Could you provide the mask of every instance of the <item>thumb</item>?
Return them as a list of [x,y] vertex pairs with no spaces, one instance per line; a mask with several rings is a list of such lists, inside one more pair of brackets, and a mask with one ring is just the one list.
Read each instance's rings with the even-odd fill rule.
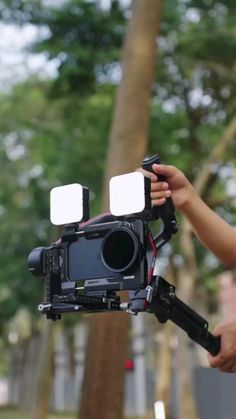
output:
[[220,322],[222,323],[217,324],[214,328],[212,332],[213,335],[216,336],[221,336],[224,330],[225,323],[224,322]]
[[152,167],[154,172],[158,175],[158,174],[163,175],[167,177],[173,176],[176,172],[177,169],[173,166],[169,165],[157,164],[153,164],[153,166]]

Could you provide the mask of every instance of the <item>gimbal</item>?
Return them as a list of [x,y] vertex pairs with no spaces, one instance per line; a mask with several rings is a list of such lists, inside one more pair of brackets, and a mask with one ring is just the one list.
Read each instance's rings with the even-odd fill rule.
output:
[[[33,250],[29,257],[29,267],[34,276],[46,276],[46,301],[38,305],[38,309],[50,319],[55,320],[60,319],[62,313],[73,312],[96,312],[125,311],[135,315],[141,312],[153,313],[160,322],[164,323],[169,319],[186,332],[191,339],[200,345],[214,356],[220,351],[220,338],[212,335],[208,330],[208,322],[177,297],[175,293],[175,287],[160,276],[153,275],[157,252],[178,231],[178,224],[175,217],[173,201],[169,197],[164,206],[151,208],[150,199],[150,183],[149,188],[145,189],[145,204],[143,213],[139,215],[135,214],[126,218],[112,215],[103,215],[82,225],[72,223],[64,228],[60,243],[55,244],[48,248],[38,248]],[[163,223],[163,230],[154,238],[148,227],[148,221],[160,218]],[[144,158],[142,165],[145,170],[152,171],[152,163],[160,163],[159,158],[156,156]],[[116,291],[127,290],[129,294],[129,302],[122,302]],[[84,258],[88,258],[91,254],[91,263],[84,263]],[[84,283],[80,286],[82,278]]]

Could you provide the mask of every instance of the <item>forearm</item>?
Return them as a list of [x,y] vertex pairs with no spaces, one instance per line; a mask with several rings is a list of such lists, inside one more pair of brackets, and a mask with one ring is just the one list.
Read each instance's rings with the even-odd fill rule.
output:
[[188,219],[192,226],[194,231],[198,238],[203,244],[206,247],[218,258],[226,265],[230,267],[236,267],[236,229],[231,226],[208,207],[197,194],[193,194],[191,198],[185,204],[181,210]]
[[[145,175],[151,177],[151,195],[153,205],[161,206],[170,195],[172,197],[175,207],[181,210],[190,222],[195,233],[204,246],[208,248],[218,258],[229,267],[236,267],[236,230],[228,224],[208,207],[200,198],[191,184],[182,172],[174,166],[164,165],[159,165],[153,164],[153,170],[157,176],[157,180],[153,179],[149,172],[144,172]],[[157,181],[159,175],[165,176],[166,181]]]

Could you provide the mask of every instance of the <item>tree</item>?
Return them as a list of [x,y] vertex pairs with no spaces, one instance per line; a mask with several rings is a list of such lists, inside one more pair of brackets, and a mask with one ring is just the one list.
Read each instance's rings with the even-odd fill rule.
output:
[[[154,66],[156,51],[156,38],[158,33],[162,2],[157,0],[150,0],[148,6],[145,0],[136,0],[133,4],[133,12],[130,20],[124,45],[123,64],[123,77],[117,93],[117,97],[110,137],[105,184],[106,186],[111,176],[133,170],[139,165],[148,147],[148,134],[150,97],[154,74]],[[90,329],[85,369],[85,373],[81,404],[79,415],[80,419],[94,419],[102,417],[104,419],[119,419],[123,417],[124,379],[124,363],[127,352],[128,326],[128,319],[126,314],[112,314],[100,315],[90,320]],[[107,207],[107,194],[104,193],[104,206]]]
[[[31,396],[31,414],[34,419],[46,417],[49,406],[50,386],[50,368],[46,367],[51,361],[53,334],[53,326],[44,322],[43,328],[39,327],[37,316],[37,306],[41,298],[44,283],[31,277],[26,268],[27,258],[29,252],[40,244],[45,246],[59,237],[49,223],[49,189],[58,184],[74,182],[75,177],[81,179],[81,183],[92,186],[93,190],[97,195],[100,187],[99,181],[102,176],[97,176],[98,172],[102,173],[102,166],[99,160],[104,152],[105,144],[106,125],[109,120],[110,97],[107,93],[98,94],[85,100],[83,108],[74,108],[67,118],[58,118],[64,114],[64,101],[54,101],[48,110],[48,98],[43,94],[49,90],[48,83],[38,83],[29,81],[23,85],[15,87],[10,96],[1,97],[0,105],[3,119],[1,126],[1,164],[3,171],[0,182],[1,188],[1,206],[2,210],[1,223],[2,248],[0,257],[2,262],[1,280],[1,297],[5,310],[2,305],[2,317],[1,328],[7,336],[7,321],[14,316],[17,311],[25,307],[32,312],[32,335],[40,334],[38,344],[40,351],[45,357],[36,357],[34,364],[34,375],[36,382],[29,389]],[[95,155],[97,159],[94,165],[95,172],[90,173],[88,164],[84,165],[84,161],[95,160]],[[78,127],[78,114],[80,121],[80,141],[76,141],[77,133],[70,135],[70,130],[75,131]],[[103,114],[95,127],[90,121],[97,116],[97,110]],[[24,345],[25,349],[32,343],[19,341],[19,345]],[[12,234],[12,219],[15,220],[14,232]],[[22,95],[27,89],[27,96]],[[43,338],[47,333],[48,339]],[[80,153],[83,146],[84,152]],[[98,138],[102,140],[100,145]],[[49,327],[52,333],[48,333]],[[10,282],[5,279],[11,278]]]
[[[4,17],[6,21],[13,21],[22,24],[29,22],[39,25],[48,25],[52,36],[38,43],[34,51],[48,51],[50,59],[57,58],[60,62],[58,69],[59,76],[56,81],[40,82],[36,79],[15,87],[9,97],[3,97],[1,105],[5,118],[1,126],[2,144],[5,172],[11,171],[11,177],[1,179],[3,186],[1,200],[4,217],[4,234],[2,238],[2,244],[7,241],[7,256],[3,251],[1,255],[4,261],[3,285],[7,274],[11,273],[11,284],[14,280],[15,290],[13,296],[5,292],[1,293],[8,309],[4,311],[4,319],[11,317],[23,302],[35,312],[40,293],[36,283],[28,278],[25,269],[25,259],[30,250],[40,244],[44,245],[50,236],[48,217],[48,196],[50,188],[58,184],[74,182],[77,178],[92,189],[96,197],[93,204],[95,212],[100,206],[100,192],[108,123],[110,119],[113,89],[109,74],[111,66],[116,64],[122,36],[124,16],[118,2],[114,1],[110,10],[105,11],[99,6],[99,2],[86,2],[78,0],[69,2],[51,9],[39,1],[26,4],[21,2],[1,2]],[[32,396],[31,416],[35,418],[44,418],[47,413],[50,393],[49,389],[50,383],[47,379],[51,374],[45,374],[45,367],[50,364],[52,344],[52,330],[47,341],[44,337],[53,328],[45,324],[40,343],[42,355],[36,374],[37,378]],[[8,237],[10,221],[14,214],[14,208],[10,202],[16,198],[18,213],[16,219],[24,220],[17,226],[27,239],[22,244],[23,234],[19,235],[16,229],[12,245]],[[18,248],[19,262],[12,253]],[[19,277],[25,280],[23,286],[20,286]],[[23,151],[15,156],[14,149]],[[9,207],[13,210],[10,214],[5,212]],[[10,262],[13,256],[16,264]],[[94,171],[90,171],[92,161]],[[27,96],[22,93],[27,89]],[[3,3],[9,7],[4,8]]]

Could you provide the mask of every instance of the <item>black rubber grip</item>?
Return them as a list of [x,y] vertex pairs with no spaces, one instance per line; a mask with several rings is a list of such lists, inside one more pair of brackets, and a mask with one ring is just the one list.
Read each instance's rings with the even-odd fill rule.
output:
[[[170,197],[168,198],[167,198],[165,203],[159,207],[153,207],[153,214],[155,218],[157,218],[161,217],[162,219],[169,218],[173,215],[175,210],[173,202],[171,197]],[[160,164],[160,160],[159,156],[156,154],[154,155],[145,157],[142,162],[142,168],[145,170],[155,174],[155,173],[152,168],[153,164]],[[165,176],[161,175],[158,175],[158,181],[164,181],[166,180]]]
[[[153,164],[160,164],[160,159],[158,155],[156,153],[155,155],[149,156],[147,156],[143,159],[142,164],[143,169],[144,169],[150,172],[155,174],[155,173],[152,168]],[[158,174],[158,178],[161,180],[165,180],[165,177],[161,175],[160,177]]]
[[211,355],[215,356],[220,352],[221,344],[221,339],[219,336],[215,336],[208,332],[206,338],[206,344],[205,348]]
[[169,313],[169,319],[186,332],[191,339],[200,345],[204,348],[210,353],[214,356],[218,354],[220,350],[220,338],[211,334],[208,330],[208,323],[206,320],[190,307],[187,305],[175,295],[171,299],[172,305],[171,309]]

